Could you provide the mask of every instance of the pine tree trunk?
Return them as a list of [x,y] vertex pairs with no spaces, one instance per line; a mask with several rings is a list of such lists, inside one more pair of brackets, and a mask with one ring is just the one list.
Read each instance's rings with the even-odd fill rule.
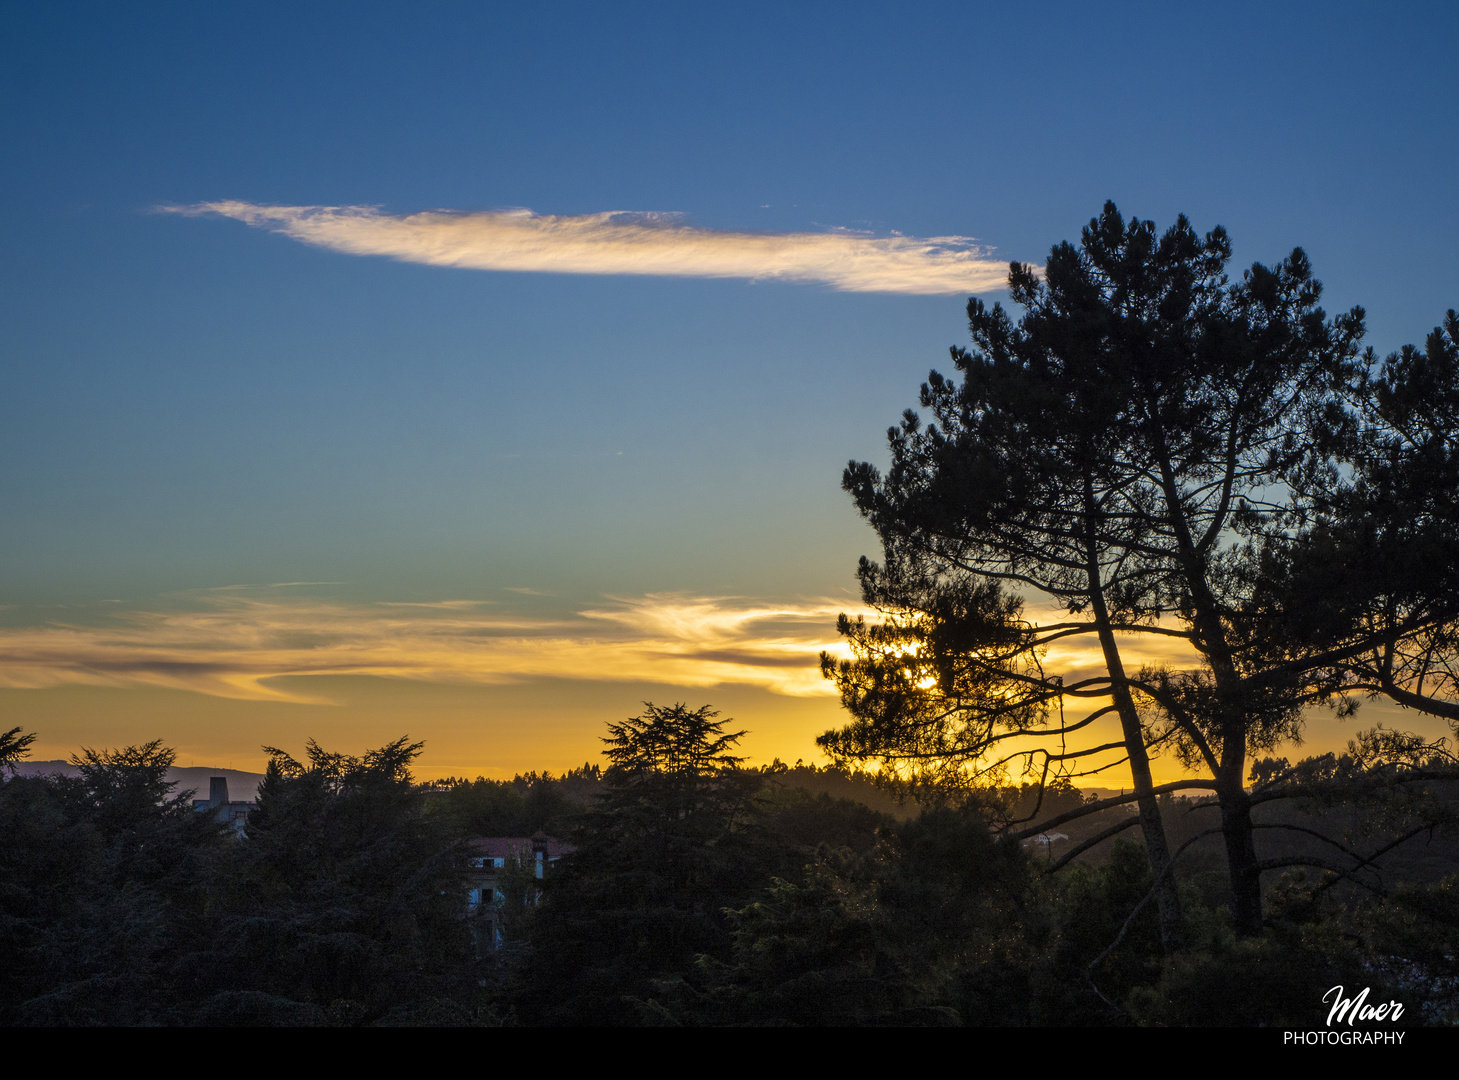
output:
[[1227,855],[1232,896],[1232,915],[1236,931],[1243,936],[1251,936],[1260,932],[1262,925],[1262,907],[1259,869],[1254,843],[1250,803],[1240,784],[1238,779],[1233,790],[1225,784],[1219,792],[1223,834]]
[[[1122,681],[1124,677],[1122,664],[1110,633],[1106,656],[1115,685],[1112,693],[1120,718],[1136,794],[1141,826],[1151,870],[1155,878],[1162,947],[1165,954],[1169,955],[1183,947],[1183,918],[1179,896],[1157,796],[1153,792],[1153,781],[1137,711],[1128,689]],[[1100,635],[1102,642],[1107,632],[1102,629]]]
[[1243,784],[1247,756],[1246,717],[1238,704],[1227,705],[1217,793],[1221,811],[1223,836],[1227,855],[1231,894],[1231,912],[1236,931],[1243,936],[1257,935],[1262,927],[1262,904],[1260,874],[1255,848],[1250,801]]
[[1096,627],[1111,684],[1111,697],[1119,716],[1136,795],[1141,827],[1155,884],[1163,952],[1168,956],[1183,946],[1183,916],[1157,797],[1153,791],[1153,783],[1139,715],[1128,686],[1123,664],[1113,632],[1103,589],[1095,544],[1090,480],[1085,476],[1086,512],[1089,516],[1087,549],[1089,594]]

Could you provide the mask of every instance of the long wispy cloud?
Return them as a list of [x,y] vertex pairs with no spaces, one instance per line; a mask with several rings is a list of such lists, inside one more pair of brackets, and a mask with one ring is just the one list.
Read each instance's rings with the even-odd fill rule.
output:
[[[877,617],[872,611],[831,599],[784,602],[668,594],[612,599],[598,606],[551,616],[509,611],[478,601],[346,603],[316,598],[281,598],[265,589],[209,589],[168,610],[118,612],[103,622],[54,622],[29,626],[0,626],[0,687],[39,688],[77,683],[122,686],[161,686],[238,699],[328,703],[296,678],[279,684],[280,677],[365,675],[449,683],[502,683],[549,678],[690,686],[749,685],[796,697],[832,695],[836,691],[820,674],[818,660],[823,649],[843,659],[848,654],[834,627],[839,613]],[[1080,637],[1059,641],[1045,660],[1072,679],[1100,674],[1103,660],[1096,642]],[[1167,639],[1138,635],[1121,645],[1128,664],[1173,663],[1181,667],[1187,658]]]
[[73,683],[125,686],[163,686],[237,699],[325,702],[297,683],[275,684],[270,681],[287,676],[368,675],[441,682],[498,683],[544,678],[648,682],[679,686],[752,685],[795,697],[833,694],[816,664],[821,649],[841,653],[834,620],[846,606],[830,600],[780,604],[729,598],[654,595],[609,603],[556,618],[504,613],[481,603],[349,604],[326,600],[261,598],[222,592],[199,597],[184,610],[129,612],[99,625],[54,622],[38,626],[0,628],[0,686],[38,688]]
[[675,214],[611,212],[566,216],[511,210],[483,212],[428,211],[397,216],[362,206],[275,206],[236,201],[216,201],[192,205],[159,207],[159,211],[192,215],[220,215],[342,253],[391,257],[406,262],[483,270],[615,275],[651,275],[822,283],[840,291],[938,295],[988,292],[1006,287],[1008,264],[992,259],[988,249],[962,236],[919,238],[896,234],[880,237],[857,231],[778,233],[720,231],[686,225]]

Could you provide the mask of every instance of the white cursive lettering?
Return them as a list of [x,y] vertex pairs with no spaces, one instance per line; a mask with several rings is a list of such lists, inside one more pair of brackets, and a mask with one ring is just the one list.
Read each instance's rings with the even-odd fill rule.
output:
[[1333,987],[1323,995],[1322,1001],[1326,1002],[1332,997],[1332,1004],[1326,1023],[1330,1028],[1335,1021],[1340,1025],[1345,1019],[1350,1027],[1356,1020],[1396,1020],[1402,1015],[1403,1005],[1395,1000],[1376,1006],[1365,1004],[1371,988],[1366,987],[1352,999],[1343,997],[1343,986],[1339,984]]

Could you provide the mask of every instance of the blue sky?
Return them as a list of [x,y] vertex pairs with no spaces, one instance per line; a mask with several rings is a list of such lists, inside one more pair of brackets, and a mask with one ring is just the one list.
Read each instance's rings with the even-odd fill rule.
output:
[[[971,238],[998,258],[1037,262],[1113,198],[1127,214],[1230,230],[1239,266],[1306,249],[1335,312],[1362,303],[1379,352],[1422,337],[1458,299],[1456,13],[1452,5],[856,5],[693,5],[0,5],[0,621],[16,636],[0,655],[0,706],[59,756],[83,741],[145,741],[145,699],[189,752],[248,758],[274,727],[374,740],[359,710],[366,690],[321,691],[329,664],[296,664],[298,650],[338,653],[340,626],[391,606],[474,602],[481,624],[412,623],[416,637],[552,638],[571,691],[516,649],[454,673],[424,645],[397,671],[378,655],[341,665],[356,679],[408,672],[419,691],[379,724],[406,723],[463,771],[565,766],[593,753],[597,733],[644,698],[734,700],[744,726],[776,734],[751,752],[810,757],[813,736],[836,720],[835,701],[778,678],[832,636],[821,609],[855,602],[854,560],[876,547],[838,485],[847,458],[883,459],[883,433],[964,333],[964,295],[849,292],[822,281],[469,270],[340,252],[227,218],[154,212],[229,199],[256,206],[374,206],[384,215],[519,209],[571,218],[613,211],[676,214],[683,228],[726,234],[854,234]],[[431,729],[442,685],[473,695],[487,735]],[[726,666],[697,676],[653,660],[686,634]],[[636,649],[647,633],[657,648],[605,674],[592,649]],[[63,662],[114,642],[120,626],[132,661]],[[555,705],[581,719],[536,744],[530,734]],[[222,652],[234,659],[223,681],[186,658]],[[512,733],[515,757],[471,749]],[[687,632],[676,611],[716,611]],[[761,650],[740,678],[730,653]]]

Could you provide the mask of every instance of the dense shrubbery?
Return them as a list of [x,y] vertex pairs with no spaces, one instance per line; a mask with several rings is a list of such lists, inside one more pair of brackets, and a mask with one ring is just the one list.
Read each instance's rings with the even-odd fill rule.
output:
[[[173,755],[156,744],[79,756],[79,777],[12,778],[0,785],[0,1023],[290,1025],[294,1024],[1075,1025],[1309,1024],[1319,1019],[1320,994],[1337,983],[1408,1003],[1402,1024],[1459,1019],[1459,881],[1434,873],[1454,864],[1454,840],[1440,829],[1379,893],[1298,867],[1269,883],[1262,933],[1239,937],[1202,867],[1220,856],[1219,840],[1181,876],[1187,948],[1163,957],[1147,859],[1138,843],[1116,837],[1054,874],[1052,855],[997,838],[998,824],[1032,810],[1029,790],[963,802],[947,791],[939,804],[890,814],[832,791],[882,798],[865,777],[804,766],[745,770],[732,754],[735,737],[710,712],[673,707],[615,726],[608,770],[418,786],[407,771],[419,747],[400,740],[356,759],[310,747],[303,762],[275,750],[245,839],[237,839],[164,783]],[[502,952],[476,960],[464,920],[465,836],[529,834],[546,826],[578,847],[546,880],[523,879]],[[1300,821],[1333,832],[1356,803],[1308,804]],[[1203,812],[1175,799],[1165,815],[1194,837]],[[1063,791],[1039,809],[1046,819],[1080,798]],[[1374,826],[1373,844],[1404,826],[1401,816]]]
[[0,1014],[7,1023],[129,1024],[167,1022],[171,1004],[189,992],[197,975],[187,960],[202,939],[208,913],[213,863],[225,847],[220,827],[193,811],[185,796],[169,797],[164,777],[173,755],[155,743],[112,753],[85,752],[77,761],[80,777],[10,778],[0,789]]
[[297,1024],[474,1019],[476,982],[459,907],[464,855],[454,835],[424,811],[426,794],[411,781],[407,766],[420,748],[399,740],[358,760],[310,747],[307,766],[275,751],[244,841],[237,840],[209,814],[194,813],[188,792],[169,796],[164,777],[174,755],[155,743],[113,752],[87,752],[76,760],[81,777],[11,778],[0,789],[0,1022],[24,1024]]

